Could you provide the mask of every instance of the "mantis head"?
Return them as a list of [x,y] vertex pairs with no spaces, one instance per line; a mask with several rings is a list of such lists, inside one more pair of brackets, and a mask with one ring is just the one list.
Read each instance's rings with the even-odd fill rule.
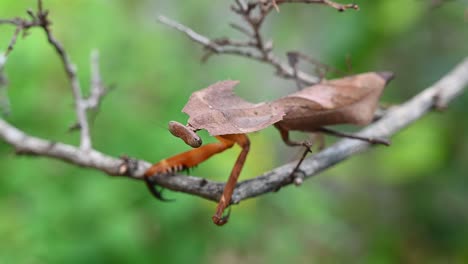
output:
[[170,121],[168,125],[168,128],[172,135],[182,139],[186,144],[194,148],[199,148],[202,144],[202,139],[195,133],[195,129],[188,125],[187,126],[175,121]]

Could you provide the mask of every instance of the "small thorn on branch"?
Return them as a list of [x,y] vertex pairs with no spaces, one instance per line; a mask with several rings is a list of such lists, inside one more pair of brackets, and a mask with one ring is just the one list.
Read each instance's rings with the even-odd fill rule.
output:
[[123,155],[119,157],[122,162],[119,167],[118,171],[119,175],[133,175],[133,172],[137,171],[139,168],[139,164],[138,160],[131,158],[130,157],[126,155]]

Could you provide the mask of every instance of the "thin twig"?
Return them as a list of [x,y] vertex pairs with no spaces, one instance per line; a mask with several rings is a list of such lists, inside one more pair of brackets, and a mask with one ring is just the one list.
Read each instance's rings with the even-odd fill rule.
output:
[[51,44],[61,59],[62,63],[70,83],[75,105],[75,110],[78,122],[78,126],[80,129],[80,148],[84,150],[90,150],[92,146],[90,135],[90,131],[86,113],[86,108],[82,96],[81,88],[77,73],[76,66],[72,62],[69,56],[61,44],[52,33],[50,26],[50,22],[48,19],[48,12],[43,10],[42,1],[38,0],[38,10],[36,15],[40,22],[40,26],[44,31],[47,37],[48,42]]
[[7,87],[8,81],[5,75],[4,71],[4,67],[6,63],[8,57],[4,54],[0,53],[0,117],[3,113],[3,115],[8,115],[10,110],[10,105],[8,97]]
[[[224,46],[218,45],[213,41],[206,37],[183,25],[164,16],[159,16],[158,21],[187,35],[192,40],[197,43],[202,45],[205,48],[216,54],[225,54],[241,56],[269,64],[275,68],[279,76],[288,79],[295,79],[294,69],[284,62],[282,62],[275,56],[271,54],[267,57],[265,57],[261,54],[257,52],[243,49],[236,47]],[[297,76],[304,84],[313,84],[319,82],[319,78],[307,74],[301,71],[297,71]]]
[[96,49],[91,54],[91,72],[90,93],[89,97],[83,100],[84,107],[87,109],[97,109],[102,100],[102,98],[106,95],[107,91],[102,82],[102,78],[100,73],[99,60],[99,53]]
[[23,19],[19,18],[9,19],[0,19],[0,24],[12,25],[16,27],[12,37],[4,54],[7,56],[12,52],[17,41],[17,39],[21,32],[25,32],[30,28],[41,25],[40,24],[40,23],[34,16],[30,21]]
[[331,7],[341,12],[346,10],[349,9],[359,10],[359,6],[356,4],[340,4],[333,1],[327,0],[276,0],[276,5],[280,5],[286,3],[294,3],[315,4],[323,4]]
[[13,35],[12,39],[11,39],[6,51],[5,52],[5,56],[8,56],[11,52],[13,50],[14,46],[16,43],[18,35],[20,34],[23,29],[23,27],[21,26],[17,26]]
[[25,32],[32,27],[41,27],[46,34],[48,42],[52,45],[62,62],[65,71],[70,82],[75,106],[75,110],[77,118],[77,123],[74,127],[80,128],[80,148],[84,150],[92,150],[92,145],[89,124],[86,112],[89,109],[94,109],[98,107],[102,98],[107,90],[103,87],[99,71],[98,58],[97,51],[93,56],[91,66],[92,70],[91,93],[88,98],[83,98],[80,83],[77,74],[76,66],[72,62],[69,56],[59,41],[54,36],[50,27],[51,23],[48,17],[48,11],[44,10],[42,0],[37,0],[37,11],[27,10],[30,20],[18,18],[10,19],[0,19],[0,24],[7,24],[16,26],[15,31],[6,51],[5,56],[9,55],[13,49],[21,32]]
[[162,15],[158,17],[158,21],[168,26],[184,33],[191,39],[196,42],[208,48],[212,48],[214,52],[219,52],[216,46],[217,45],[212,45],[212,41],[208,38],[179,23],[166,17]]
[[266,0],[252,1],[247,3],[243,0],[235,0],[235,5],[230,6],[232,11],[242,17],[243,21],[247,24],[248,29],[236,24],[229,24],[235,29],[246,35],[249,39],[246,41],[237,41],[223,38],[221,43],[219,40],[212,40],[179,23],[167,18],[163,16],[159,16],[158,20],[162,23],[168,26],[176,29],[184,33],[192,40],[202,45],[207,51],[202,58],[202,63],[215,54],[228,54],[240,56],[259,61],[270,65],[276,70],[276,74],[282,78],[295,80],[298,86],[302,84],[310,85],[319,82],[321,78],[309,75],[299,70],[293,65],[283,62],[272,52],[273,48],[273,42],[265,40],[261,32],[262,25],[269,13],[274,9],[279,10],[278,5],[288,3],[322,4],[327,5],[341,11],[348,9],[360,9],[356,4],[339,4],[333,1],[327,0]]

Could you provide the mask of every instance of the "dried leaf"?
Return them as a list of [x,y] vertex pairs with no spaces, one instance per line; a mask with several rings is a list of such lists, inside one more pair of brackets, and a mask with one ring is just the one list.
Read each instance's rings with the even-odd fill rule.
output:
[[189,125],[196,129],[206,129],[212,136],[228,134],[243,134],[261,130],[281,120],[285,114],[281,109],[276,109],[272,104],[266,103],[253,104],[235,95],[232,90],[240,82],[228,80],[216,83],[206,88],[193,93],[188,102],[182,111],[188,114],[190,117],[188,121]]
[[287,130],[313,131],[323,126],[347,123],[361,125],[369,123],[372,119],[380,96],[386,84],[393,75],[389,73],[366,73],[329,81],[314,85],[274,101],[256,104],[248,102],[234,94],[233,89],[239,81],[225,81],[219,82],[199,91],[193,93],[183,111],[190,116],[188,124],[195,129],[206,129],[211,135],[242,134],[261,130],[273,124]]

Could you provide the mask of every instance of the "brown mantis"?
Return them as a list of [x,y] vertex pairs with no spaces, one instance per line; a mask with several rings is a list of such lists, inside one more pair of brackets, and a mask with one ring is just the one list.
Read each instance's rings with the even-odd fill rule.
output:
[[[148,169],[145,173],[148,186],[152,187],[150,177],[156,174],[168,174],[190,168],[199,164],[212,156],[238,144],[242,149],[231,172],[212,219],[215,224],[222,225],[227,222],[228,217],[223,215],[224,210],[230,205],[231,197],[250,148],[250,142],[246,134],[259,131],[271,125],[275,126],[279,131],[284,142],[291,146],[304,146],[309,147],[308,143],[292,141],[289,137],[289,131],[320,132],[363,140],[373,143],[389,144],[386,140],[375,138],[364,138],[354,135],[337,132],[324,127],[329,125],[344,124],[366,125],[372,121],[381,93],[388,82],[393,78],[393,74],[389,72],[370,72],[342,78],[321,82],[271,102],[251,103],[235,95],[232,90],[239,83],[235,81],[222,81],[193,93],[182,111],[189,115],[188,125],[183,125],[174,121],[169,122],[169,131],[175,136],[180,138],[188,145],[196,149],[190,150],[160,161]],[[205,129],[220,142],[202,145],[202,139],[194,132]],[[153,194],[160,198],[160,194],[152,189]]]

